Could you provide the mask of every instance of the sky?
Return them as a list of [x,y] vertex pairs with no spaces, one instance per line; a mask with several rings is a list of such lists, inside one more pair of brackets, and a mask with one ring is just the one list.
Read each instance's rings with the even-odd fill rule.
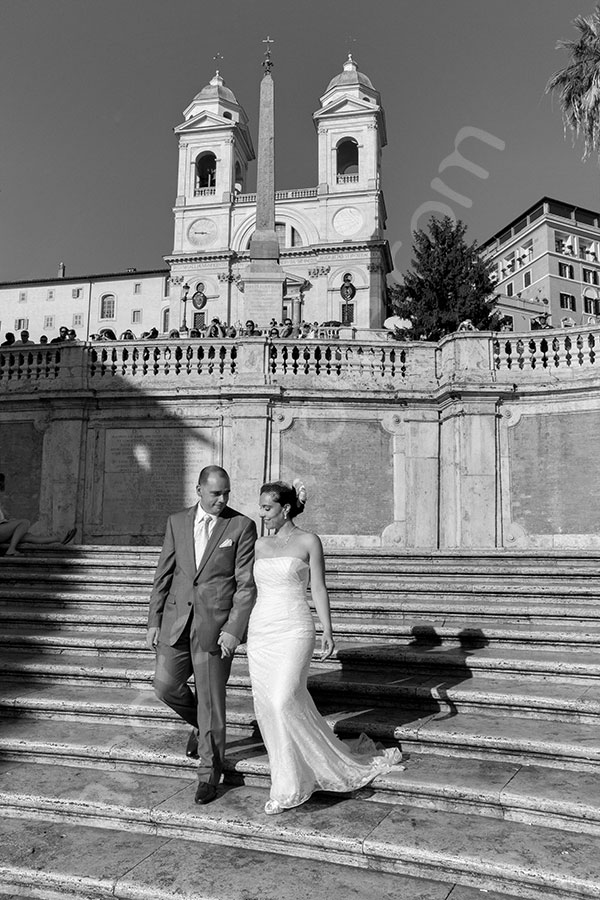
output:
[[[387,123],[388,144],[383,153],[382,184],[388,216],[387,229],[396,280],[411,262],[412,227],[425,227],[429,214],[446,211],[468,224],[467,238],[482,243],[544,195],[600,210],[600,171],[595,160],[582,161],[582,148],[564,136],[559,106],[544,90],[549,76],[567,62],[567,52],[556,49],[557,40],[577,36],[571,20],[594,9],[592,0],[371,0],[149,0],[0,0],[0,281],[54,277],[62,260],[69,276],[160,268],[171,251],[178,147],[172,129],[183,121],[182,111],[214,74],[218,52],[220,72],[249,116],[253,141],[257,147],[258,98],[265,36],[270,35],[275,66],[276,189],[317,185],[317,142],[312,116],[331,78],[338,74],[349,51],[380,93]],[[469,166],[443,166],[457,143]]]

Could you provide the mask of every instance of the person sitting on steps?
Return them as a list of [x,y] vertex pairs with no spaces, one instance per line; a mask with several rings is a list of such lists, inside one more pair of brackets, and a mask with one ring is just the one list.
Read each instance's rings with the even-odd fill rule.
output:
[[[38,535],[30,532],[31,523],[29,519],[12,517],[8,516],[0,504],[0,544],[9,543],[4,556],[21,556],[18,547],[23,543],[35,545],[66,545],[74,539],[76,532],[76,528],[71,528],[63,537],[46,535]],[[0,489],[4,484],[4,476],[0,474]]]

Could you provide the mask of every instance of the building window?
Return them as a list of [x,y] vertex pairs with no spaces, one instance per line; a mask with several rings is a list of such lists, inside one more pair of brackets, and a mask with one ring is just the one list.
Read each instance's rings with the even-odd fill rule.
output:
[[28,318],[19,318],[15,320],[15,331],[28,330],[29,326],[29,322]]
[[142,309],[133,309],[132,312],[132,324],[141,324],[142,320]]
[[116,303],[116,297],[112,294],[106,294],[101,298],[100,305],[100,319],[115,319]]
[[524,273],[524,287],[526,288],[530,286],[532,280],[530,271]]
[[73,315],[72,324],[73,328],[79,328],[83,327],[83,315],[81,314],[75,314]]
[[514,293],[514,285],[513,283],[509,283],[506,287],[506,294],[508,297],[512,297]]
[[195,312],[193,316],[193,328],[198,330],[202,328],[206,325],[206,319],[205,312]]
[[55,316],[45,316],[43,320],[43,327],[44,331],[54,329],[55,325]]
[[19,294],[19,302],[22,303],[27,302],[27,292],[25,291],[20,291]]
[[214,194],[216,185],[216,158],[215,154],[208,152],[198,157],[195,163],[195,180],[194,191],[196,195],[204,193]]
[[560,293],[559,297],[560,305],[560,309],[567,309],[572,311],[576,311],[576,303],[575,296],[570,294],[564,293]]
[[55,297],[55,293],[54,289],[48,289],[47,294],[47,300],[50,301],[54,301]]
[[170,288],[171,284],[170,279],[168,276],[165,278],[164,289],[164,297],[166,298],[170,296]]
[[589,284],[599,285],[599,280],[598,271],[594,270],[583,268],[583,281]]
[[142,286],[140,282],[136,282],[138,283],[134,283],[134,291],[133,289],[134,294],[141,294]]
[[81,288],[73,288],[72,291],[72,298],[75,299],[79,299],[82,297],[83,293],[83,289]]
[[572,280],[574,279],[574,266],[570,264],[560,262],[559,265],[559,276],[565,278]]
[[161,318],[162,322],[162,327],[161,329],[162,333],[168,333],[170,325],[170,310],[168,306],[163,310]]
[[347,180],[358,181],[359,165],[359,154],[358,143],[353,139],[348,138],[341,141],[338,145],[336,151],[337,175],[339,180]]
[[343,303],[341,309],[341,317],[342,325],[347,326],[351,326],[354,322],[354,303]]

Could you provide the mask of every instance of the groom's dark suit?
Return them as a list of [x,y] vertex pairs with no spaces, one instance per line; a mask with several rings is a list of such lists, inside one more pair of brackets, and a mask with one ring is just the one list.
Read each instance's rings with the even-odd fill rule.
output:
[[[227,506],[217,519],[201,559],[196,566],[194,551],[194,523],[196,510],[196,505],[169,517],[150,600],[148,628],[160,627],[154,685],[156,694],[185,720],[198,729],[199,779],[216,786],[222,773],[225,748],[225,690],[232,662],[231,656],[223,658],[217,641],[221,632],[227,632],[243,642],[256,593],[253,575],[254,546],[257,536],[255,522]],[[196,697],[186,683],[193,672]]]

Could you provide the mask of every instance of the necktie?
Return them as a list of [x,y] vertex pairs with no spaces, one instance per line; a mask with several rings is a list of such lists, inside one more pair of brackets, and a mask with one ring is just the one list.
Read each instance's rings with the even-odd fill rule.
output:
[[196,566],[199,566],[207,544],[209,539],[210,525],[212,520],[209,515],[205,515],[201,520],[196,523],[194,531],[195,558]]

